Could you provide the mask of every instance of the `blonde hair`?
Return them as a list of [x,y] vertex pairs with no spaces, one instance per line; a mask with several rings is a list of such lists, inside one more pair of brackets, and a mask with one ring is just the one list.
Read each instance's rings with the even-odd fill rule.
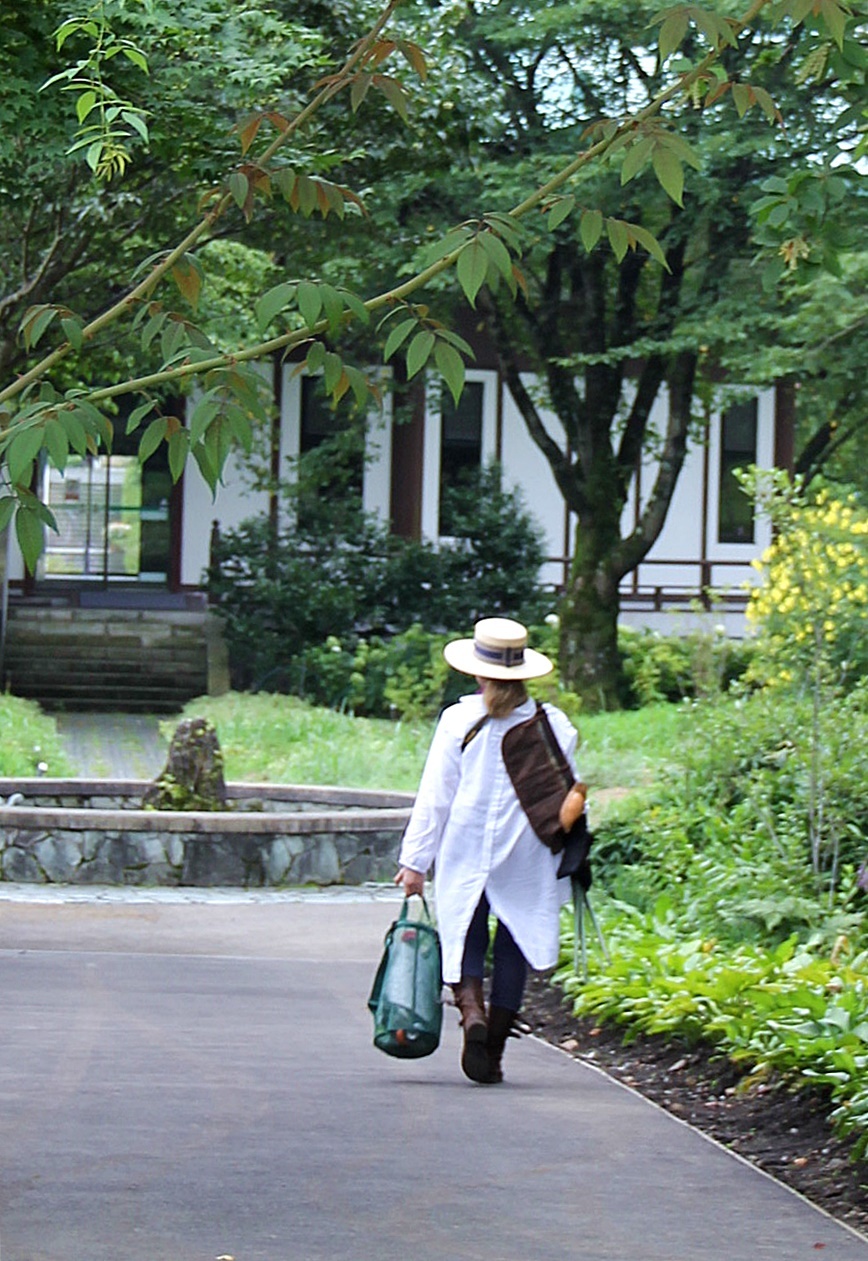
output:
[[483,679],[483,700],[489,715],[494,718],[506,717],[516,708],[525,702],[528,698],[528,693],[524,681],[516,680]]

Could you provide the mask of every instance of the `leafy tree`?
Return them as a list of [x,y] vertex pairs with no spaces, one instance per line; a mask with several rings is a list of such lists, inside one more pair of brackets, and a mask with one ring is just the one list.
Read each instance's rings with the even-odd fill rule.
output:
[[[304,347],[309,369],[322,369],[329,394],[365,402],[371,384],[337,352],[349,325],[362,326],[374,313],[389,313],[386,359],[402,353],[410,379],[431,363],[456,395],[462,387],[467,343],[411,299],[426,284],[434,290],[454,266],[463,296],[478,308],[497,340],[505,375],[579,525],[572,579],[563,610],[562,664],[567,679],[610,698],[616,685],[617,582],[647,551],[660,528],[682,463],[700,347],[694,321],[734,278],[744,283],[749,226],[742,190],[766,175],[776,155],[773,125],[790,64],[814,53],[822,18],[839,49],[846,45],[846,8],[838,1],[754,0],[742,19],[690,5],[664,14],[656,48],[642,3],[519,5],[503,0],[495,7],[407,10],[406,25],[394,24],[390,3],[340,66],[322,67],[306,106],[289,100],[281,111],[267,99],[279,76],[262,85],[268,109],[236,120],[241,149],[211,188],[196,224],[169,250],[162,252],[94,318],[57,298],[32,305],[22,320],[25,352],[55,329],[65,339],[0,392],[0,452],[6,460],[12,493],[0,501],[0,526],[15,516],[19,539],[32,563],[47,515],[28,487],[38,453],[62,465],[68,451],[111,439],[110,427],[97,409],[124,391],[152,391],[128,422],[143,427],[142,454],[165,440],[176,476],[191,452],[213,486],[232,441],[248,442],[257,399],[241,365],[266,354]],[[192,322],[203,279],[197,249],[275,199],[303,217],[345,218],[361,201],[340,177],[350,144],[328,151],[317,125],[333,124],[332,102],[344,89],[359,117],[373,91],[404,115],[406,91],[387,63],[396,57],[422,76],[426,62],[414,36],[443,35],[445,96],[431,96],[409,146],[414,178],[382,200],[390,235],[371,248],[371,223],[364,236],[340,235],[351,276],[382,276],[379,294],[363,302],[334,278],[292,272],[254,305],[261,341],[231,355]],[[99,176],[115,175],[118,213],[132,168],[123,155],[156,130],[161,100],[155,99],[154,120],[121,74],[104,94],[109,65],[141,75],[142,48],[123,45],[127,6],[107,1],[96,10],[98,41],[69,80],[78,116],[65,130]],[[622,539],[619,509],[647,433],[651,404],[665,380],[673,400],[671,424],[660,445],[660,474],[638,530]],[[83,393],[69,386],[87,372],[79,363],[84,348],[120,353],[106,337],[131,321],[156,368],[129,381]],[[789,157],[799,163],[818,152],[826,84],[812,108],[790,114]],[[518,347],[528,348],[564,432],[550,435],[518,375]],[[186,430],[161,410],[157,391],[176,390],[197,374],[204,389]],[[395,179],[398,149],[351,127],[346,139],[368,135],[366,176]],[[290,65],[309,68],[321,49],[311,29],[297,26]],[[206,142],[181,169],[213,180],[209,158],[223,153]],[[91,223],[115,205],[115,193],[89,182]],[[421,260],[410,261],[415,244],[471,212]],[[166,59],[166,86],[185,58],[193,22]],[[165,134],[167,159],[185,130],[171,114]],[[171,277],[189,306],[173,311],[163,282]],[[631,394],[625,366],[638,354],[645,364]],[[302,221],[298,257],[317,259]],[[347,14],[316,9],[334,31]],[[749,118],[735,131],[730,124],[733,105]],[[756,20],[766,10],[781,24],[768,29]],[[89,31],[74,18],[67,39]],[[118,243],[138,244],[139,224]],[[447,182],[440,160],[454,152]]]
[[[801,66],[820,47],[818,33],[759,26],[737,37],[723,4],[715,14],[685,8],[666,17],[656,50],[649,6],[635,4],[501,2],[495,6],[472,6],[456,32],[449,56],[462,63],[463,109],[453,129],[449,172],[424,166],[394,188],[401,249],[435,225],[457,221],[464,206],[514,202],[551,167],[579,148],[584,131],[633,111],[633,124],[566,194],[546,202],[548,230],[501,238],[520,259],[521,276],[510,275],[490,222],[470,223],[445,240],[465,242],[457,274],[497,346],[501,370],[577,524],[570,581],[562,609],[561,668],[573,687],[611,703],[618,694],[617,624],[620,581],[645,557],[662,528],[689,441],[698,434],[694,403],[705,365],[719,363],[723,350],[749,333],[747,291],[763,297],[751,234],[751,210],[769,173],[784,163],[799,166],[827,152],[836,87],[826,81],[805,110],[792,86],[792,61]],[[641,114],[678,75],[694,72],[709,44],[724,44],[718,65],[693,81],[689,94],[696,108]],[[623,511],[637,462],[653,443],[659,458],[656,480],[636,528],[622,536]],[[664,434],[650,433],[650,410],[664,386],[670,397],[670,425]],[[824,181],[812,177],[815,195],[840,201],[846,177],[825,172]],[[763,265],[769,286],[787,266],[779,250]],[[529,366],[545,388],[534,394],[523,383]],[[781,321],[773,307],[766,311],[766,338]],[[748,381],[756,375],[744,354],[738,367]],[[482,285],[500,263],[500,285]],[[785,110],[787,132],[780,133],[779,106]],[[826,262],[837,261],[825,237]],[[474,115],[468,100],[487,105]],[[790,302],[793,323],[802,304]]]

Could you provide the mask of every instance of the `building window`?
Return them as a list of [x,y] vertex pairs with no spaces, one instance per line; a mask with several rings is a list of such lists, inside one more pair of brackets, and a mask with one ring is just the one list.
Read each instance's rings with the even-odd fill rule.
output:
[[456,511],[456,496],[470,489],[478,480],[482,464],[482,441],[484,385],[479,381],[466,383],[456,406],[451,393],[444,385],[441,398],[441,441],[440,464],[439,532],[443,536],[455,535],[454,519]]
[[754,506],[750,498],[745,494],[735,476],[735,470],[755,464],[757,459],[758,400],[754,399],[731,406],[722,416],[718,524],[718,541],[722,543],[753,543],[755,538],[755,521]]
[[322,513],[332,520],[338,507],[351,512],[362,507],[365,437],[363,419],[353,417],[346,403],[333,409],[324,394],[320,377],[303,377],[301,383],[301,405],[298,472],[299,523],[312,527],[316,526]]

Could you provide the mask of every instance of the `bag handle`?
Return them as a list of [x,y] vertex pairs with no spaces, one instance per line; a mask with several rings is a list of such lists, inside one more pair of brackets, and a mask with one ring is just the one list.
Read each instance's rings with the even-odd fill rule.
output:
[[407,922],[409,919],[408,913],[410,898],[418,896],[421,901],[424,913],[424,917],[429,924],[433,925],[433,918],[430,912],[427,901],[424,894],[406,894],[398,919],[399,922]]

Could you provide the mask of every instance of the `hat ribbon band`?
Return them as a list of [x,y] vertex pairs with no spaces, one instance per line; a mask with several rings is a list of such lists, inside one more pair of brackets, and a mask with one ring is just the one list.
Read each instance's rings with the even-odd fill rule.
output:
[[474,640],[474,654],[488,664],[494,664],[507,667],[524,664],[524,647],[514,647],[492,648],[487,647]]

